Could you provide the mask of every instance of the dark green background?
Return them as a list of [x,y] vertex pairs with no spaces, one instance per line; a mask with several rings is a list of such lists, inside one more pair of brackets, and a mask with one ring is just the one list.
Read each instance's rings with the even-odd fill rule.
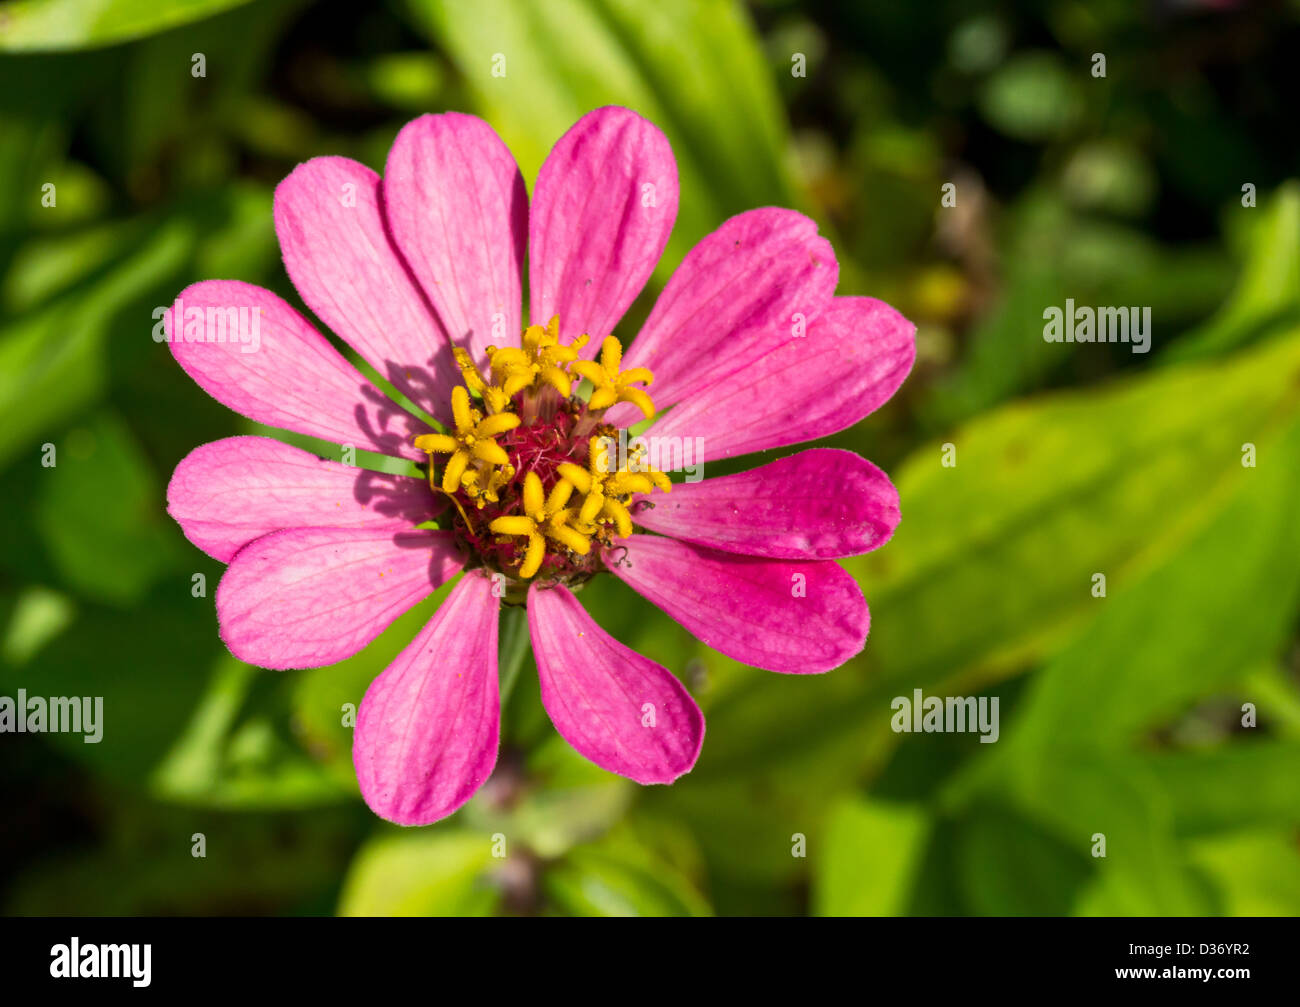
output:
[[[1300,646],[1300,213],[1295,4],[1076,2],[914,4],[592,0],[353,3],[58,0],[0,5],[0,694],[105,696],[105,740],[0,735],[0,906],[7,913],[449,913],[1294,914],[1300,911]],[[831,440],[886,466],[902,492],[903,524],[886,549],[846,563],[870,601],[874,625],[864,655],[834,673],[803,679],[742,668],[712,653],[608,577],[583,594],[602,626],[684,676],[709,718],[698,768],[673,787],[642,789],[583,762],[550,729],[526,671],[506,711],[502,772],[482,797],[438,827],[404,831],[377,821],[358,799],[341,714],[430,613],[424,603],[356,658],[323,670],[277,673],[242,666],[219,643],[211,599],[222,568],[190,546],[163,510],[173,465],[198,443],[256,428],[208,399],[151,337],[153,311],[198,278],[239,278],[293,299],[273,239],[271,190],[299,160],[345,154],[379,169],[398,127],[422,112],[456,108],[485,116],[512,148],[530,185],[549,146],[582,113],[605,102],[631,105],[664,129],[678,157],[683,192],[676,232],[634,322],[689,247],[733,212],[771,204],[812,213],[840,256],[840,293],[882,296],[919,325],[912,377],[885,410]],[[1078,304],[1151,306],[1154,349],[1044,343],[1042,311],[1069,298]],[[1002,736],[893,734],[889,700],[919,687],[929,694],[999,696]],[[939,207],[943,183],[957,184],[957,207]],[[1258,726],[1242,728],[1242,704],[1256,704]],[[956,467],[940,466],[942,444],[956,445]],[[492,858],[492,835],[505,836],[508,858]],[[41,467],[43,444],[57,446],[57,466]],[[1091,856],[1094,833],[1106,834],[1107,857]]]

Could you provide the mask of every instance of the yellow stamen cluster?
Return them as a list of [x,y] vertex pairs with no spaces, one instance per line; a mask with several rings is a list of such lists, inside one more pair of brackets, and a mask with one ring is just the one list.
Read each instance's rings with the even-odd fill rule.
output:
[[581,555],[586,555],[590,550],[590,539],[569,526],[575,512],[566,506],[574,488],[572,483],[562,479],[555,485],[549,495],[545,495],[540,478],[532,471],[525,476],[522,501],[525,515],[498,517],[490,523],[490,530],[498,534],[509,536],[526,536],[528,541],[524,560],[518,572],[520,579],[528,579],[535,575],[545,558],[546,538],[551,539]]
[[[471,406],[468,391],[462,386],[456,386],[452,392],[452,404],[455,434],[428,434],[415,437],[414,447],[430,454],[449,452],[451,456],[444,467],[441,488],[446,493],[451,494],[460,489],[472,461],[504,470],[510,468],[510,457],[497,443],[494,438],[519,426],[520,418],[516,415],[504,412],[485,417],[481,412]],[[483,468],[476,466],[476,474],[470,478],[472,483],[478,485],[483,477]],[[432,466],[430,476],[432,486]]]
[[[545,561],[548,544],[582,558],[590,553],[593,538],[603,544],[633,533],[629,504],[634,494],[670,489],[669,477],[642,464],[639,454],[617,471],[609,470],[610,427],[599,425],[603,411],[619,402],[632,402],[650,419],[656,411],[648,393],[634,385],[651,383],[654,375],[644,367],[620,372],[622,348],[613,335],[603,340],[600,362],[578,360],[578,354],[589,338],[584,334],[567,346],[560,345],[558,315],[545,326],[533,325],[524,330],[520,347],[488,348],[489,373],[486,377],[463,348],[453,350],[465,381],[451,393],[455,432],[417,436],[414,446],[430,454],[429,484],[452,497],[467,527],[475,527],[455,496],[461,490],[479,509],[502,502],[502,493],[515,482],[517,461],[495,438],[542,418],[545,423],[558,407],[579,416],[580,428],[569,436],[589,439],[588,467],[564,461],[553,470],[560,476],[548,494],[537,472],[526,472],[518,500],[524,513],[507,513],[487,520],[487,531],[498,536],[526,538],[526,547],[516,575],[521,579],[533,578]],[[568,404],[576,377],[587,378],[594,390],[585,406]],[[434,480],[433,455],[448,454],[439,483]],[[514,498],[506,495],[503,506],[512,510]],[[476,408],[469,392],[476,394],[484,409]]]
[[[613,525],[621,538],[632,534],[632,521],[627,505],[633,493],[650,493],[655,487],[669,493],[672,484],[664,473],[639,464],[638,472],[625,468],[611,473],[608,459],[609,439],[594,438],[590,441],[589,464],[586,470],[572,463],[563,463],[556,468],[560,475],[585,497],[575,519],[575,527],[585,535],[596,534],[599,525]],[[632,465],[640,462],[640,458],[633,458]]]
[[633,383],[649,384],[653,379],[652,372],[643,367],[629,369],[620,373],[622,349],[617,337],[609,336],[602,343],[600,362],[590,361],[576,361],[572,366],[572,371],[591,381],[594,389],[588,405],[592,410],[603,410],[619,402],[631,402],[642,411],[646,419],[654,418],[655,408],[650,396],[642,389],[631,387]]

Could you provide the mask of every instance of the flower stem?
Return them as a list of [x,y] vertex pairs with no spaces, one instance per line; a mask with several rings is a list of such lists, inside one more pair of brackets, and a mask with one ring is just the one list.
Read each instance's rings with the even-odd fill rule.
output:
[[503,606],[501,615],[499,653],[498,661],[500,678],[500,702],[503,709],[507,703],[520,672],[530,653],[530,640],[526,609],[522,606]]

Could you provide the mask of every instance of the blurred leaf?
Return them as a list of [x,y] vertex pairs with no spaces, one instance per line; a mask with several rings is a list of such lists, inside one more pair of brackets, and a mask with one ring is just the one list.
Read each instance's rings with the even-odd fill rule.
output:
[[1300,182],[1290,180],[1270,196],[1260,196],[1259,209],[1246,209],[1235,203],[1233,212],[1250,214],[1254,224],[1246,261],[1236,288],[1214,317],[1172,347],[1166,357],[1167,361],[1178,361],[1219,354],[1260,334],[1266,326],[1281,319],[1294,322],[1300,314]]
[[268,710],[251,701],[255,684],[275,685],[278,674],[246,665],[227,654],[217,660],[209,687],[195,709],[187,728],[152,775],[151,786],[161,798],[222,808],[294,808],[336,802],[348,793],[336,780],[309,759],[292,740],[277,736],[276,727],[285,721],[283,703],[267,704]]
[[43,734],[42,740],[123,785],[140,788],[180,734],[203,690],[203,679],[193,669],[207,668],[221,648],[210,600],[191,597],[189,576],[180,576],[160,584],[130,613],[87,603],[80,607],[75,623],[44,646],[37,661],[22,666],[0,665],[0,683],[6,696],[23,687],[33,696],[103,697],[102,740],[88,744],[81,734]]
[[1090,591],[1092,573],[1105,570],[1112,590],[1169,556],[1223,507],[1234,488],[1257,473],[1241,466],[1243,442],[1269,443],[1300,414],[1300,335],[1289,334],[1230,361],[1167,370],[1082,393],[1063,394],[1004,407],[951,434],[957,465],[944,468],[938,443],[923,447],[896,472],[904,518],[889,547],[844,564],[861,580],[875,616],[866,655],[882,667],[886,691],[899,682],[914,685],[984,664],[1008,666],[1039,652],[1066,628],[1101,611]]
[[69,586],[94,599],[121,605],[136,604],[158,579],[177,568],[181,555],[175,530],[159,505],[162,489],[157,476],[128,429],[114,413],[98,413],[87,424],[73,429],[63,440],[55,465],[46,470],[35,505],[35,522],[57,569]]
[[1265,917],[1300,917],[1300,852],[1293,832],[1243,831],[1199,841],[1192,846],[1192,859],[1210,875],[1225,897],[1224,911],[1228,916]]
[[1128,760],[1134,770],[1150,777],[1166,796],[1178,832],[1193,835],[1257,826],[1282,826],[1300,830],[1300,789],[1295,784],[1300,771],[1300,743],[1260,740],[1228,745],[1206,752],[1169,752]]
[[813,866],[813,911],[820,916],[893,916],[905,914],[913,883],[921,864],[930,828],[929,816],[923,811],[909,806],[854,799],[840,803],[830,814],[821,844],[814,839],[809,853]]
[[[22,447],[97,399],[105,391],[108,365],[105,344],[111,330],[123,325],[143,340],[151,325],[147,309],[140,311],[141,301],[171,283],[188,251],[193,234],[187,221],[173,218],[154,228],[139,246],[117,246],[101,265],[102,271],[73,292],[0,328],[0,468],[7,464]],[[126,315],[132,308],[140,313],[127,319]]]
[[1062,916],[1068,914],[1081,887],[1091,875],[1088,859],[1078,846],[1065,845],[1055,836],[1006,807],[982,806],[962,820],[958,828],[958,873],[969,912],[983,916]]
[[1074,126],[1082,115],[1084,104],[1079,82],[1087,75],[1087,65],[1068,70],[1055,52],[1039,51],[1017,53],[999,67],[988,80],[980,93],[979,104],[984,117],[996,128],[1014,138],[1027,141],[1038,141],[1062,136]]
[[248,0],[15,0],[4,9],[0,24],[0,51],[47,50],[90,48],[107,45],[158,32],[243,4]]
[[1074,911],[1083,915],[1161,916],[1172,915],[1208,915],[1212,910],[1209,893],[1196,881],[1185,856],[1173,836],[1172,812],[1157,783],[1147,774],[1077,753],[1023,767],[1010,786],[1018,805],[1080,856],[1090,856],[1099,835],[1105,838],[1105,856],[1092,858],[1097,871],[1079,898]]
[[563,915],[616,917],[639,916],[712,916],[709,905],[677,868],[637,841],[631,832],[619,832],[607,836],[598,842],[576,848],[564,859],[545,872],[543,888],[548,899]]
[[75,620],[75,606],[67,595],[42,586],[26,588],[17,598],[0,649],[0,657],[6,662],[16,666],[28,663],[42,647],[63,632]]
[[434,830],[401,834],[388,832],[364,844],[348,871],[338,909],[339,916],[480,916],[490,914],[498,902],[497,892],[486,878],[486,871],[493,862],[491,838],[470,833]]
[[[94,809],[97,814],[95,845],[47,855],[26,866],[0,908],[7,915],[108,916],[251,915],[328,912],[333,903],[330,893],[337,889],[339,867],[355,844],[356,826],[337,811],[315,810],[311,815],[269,814],[226,815],[160,806],[115,790],[102,794]],[[203,856],[194,855],[198,834],[203,837]]]
[[1190,701],[1240,679],[1258,663],[1275,656],[1291,633],[1300,599],[1300,526],[1294,518],[1300,511],[1300,422],[1294,420],[1286,436],[1257,444],[1264,457],[1226,507],[1167,562],[1141,580],[1096,600],[1101,613],[1088,631],[1053,660],[1034,680],[1018,713],[1014,734],[1000,754],[1007,759],[1037,759],[1044,749],[1110,749],[1182,710]]

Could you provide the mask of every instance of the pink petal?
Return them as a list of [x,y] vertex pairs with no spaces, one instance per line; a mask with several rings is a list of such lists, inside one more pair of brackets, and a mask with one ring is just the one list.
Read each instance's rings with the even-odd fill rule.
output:
[[178,522],[189,540],[215,559],[226,563],[246,544],[275,530],[308,526],[409,528],[432,517],[442,506],[424,480],[341,465],[271,438],[241,435],[199,446],[177,465],[168,487],[168,512]]
[[661,256],[675,220],[678,204],[677,168],[670,145],[658,128],[630,109],[612,106],[597,109],[584,116],[557,142],[538,173],[530,223],[530,294],[532,322],[542,324],[558,312],[561,335],[567,340],[584,332],[592,336],[584,355],[592,357],[646,283]]
[[472,571],[458,583],[412,643],[372,682],[360,706],[354,733],[353,757],[362,796],[374,813],[401,825],[426,825],[448,816],[464,804],[491,775],[498,753],[500,711],[497,668],[498,602],[486,577]]
[[272,669],[317,667],[340,661],[360,651],[400,615],[425,598],[462,568],[463,561],[450,532],[417,530],[396,532],[390,528],[296,528],[268,534],[237,553],[218,585],[216,604],[222,638],[237,659]]
[[[798,315],[810,320],[822,312],[832,298],[838,279],[838,264],[829,241],[818,235],[816,223],[802,214],[786,209],[762,208],[735,215],[696,245],[673,274],[625,357],[627,367],[648,366],[656,377],[649,390],[658,410],[663,411],[700,388],[739,370],[776,344],[789,340]],[[625,406],[608,414],[617,425],[642,418]]]
[[455,344],[468,348],[480,364],[486,363],[486,346],[519,345],[521,282],[528,222],[528,201],[523,179],[509,150],[487,123],[473,116],[450,112],[438,115],[425,115],[407,124],[398,135],[388,156],[383,185],[385,212],[395,240]]
[[720,459],[820,438],[850,427],[888,400],[909,373],[915,356],[914,326],[887,304],[869,297],[834,298],[823,313],[808,323],[805,337],[792,338],[788,331],[770,332],[771,346],[739,372],[698,391],[665,415],[649,432],[654,437],[695,437],[704,457]]
[[[411,438],[430,429],[383,394],[280,297],[260,287],[237,281],[209,280],[185,288],[170,311],[170,347],[181,367],[213,398],[244,416],[273,426],[338,443],[423,461],[428,457],[411,446]],[[246,309],[247,318],[259,311],[257,336],[244,342],[214,341],[227,330],[204,322],[210,309],[213,321],[231,310]]]
[[643,527],[671,537],[733,553],[794,560],[825,559],[860,554],[881,546],[892,534],[900,518],[897,492],[884,472],[850,451],[823,448],[808,450],[743,473],[674,485],[671,492],[644,496],[633,510],[634,521]]
[[547,589],[534,584],[528,593],[528,616],[533,648],[540,678],[542,702],[558,731],[579,753],[603,768],[643,784],[670,783],[693,767],[702,746],[705,718],[683,684],[665,668],[628,648],[599,628],[568,589],[559,585]]
[[868,608],[855,581],[833,561],[796,562],[739,556],[653,535],[636,534],[603,551],[607,568],[709,646],[742,663],[779,672],[816,674],[839,666],[863,649],[869,626]]
[[379,176],[363,164],[341,157],[318,157],[299,165],[275,190],[274,217],[286,270],[307,306],[398,390],[443,421],[450,421],[450,390],[460,377],[451,355],[449,339],[389,239],[382,212]]

